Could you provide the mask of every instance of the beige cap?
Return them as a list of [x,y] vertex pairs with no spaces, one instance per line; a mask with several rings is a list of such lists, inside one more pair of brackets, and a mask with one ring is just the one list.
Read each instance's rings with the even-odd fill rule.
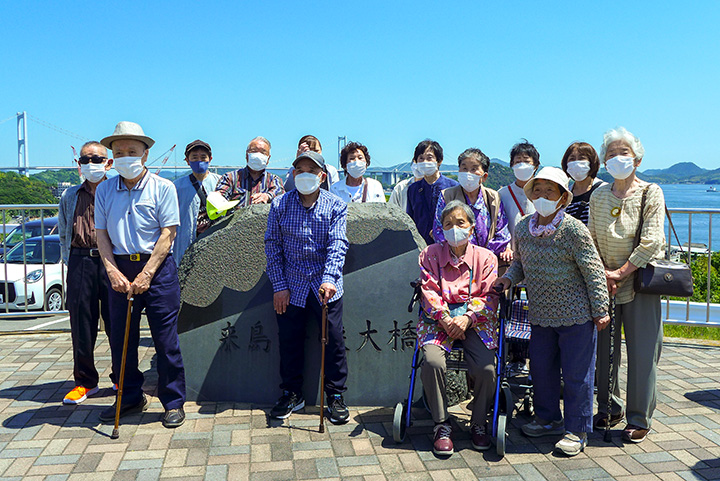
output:
[[526,195],[530,200],[535,180],[542,179],[552,181],[560,186],[561,192],[563,190],[569,194],[568,199],[565,206],[569,205],[573,198],[573,194],[569,188],[569,178],[563,170],[559,168],[550,166],[543,168],[532,178],[525,184],[524,189]]
[[111,145],[113,141],[126,139],[142,141],[149,149],[153,146],[155,142],[152,138],[146,136],[141,126],[136,123],[128,121],[121,121],[116,126],[112,135],[102,139],[100,143],[109,149],[112,149]]

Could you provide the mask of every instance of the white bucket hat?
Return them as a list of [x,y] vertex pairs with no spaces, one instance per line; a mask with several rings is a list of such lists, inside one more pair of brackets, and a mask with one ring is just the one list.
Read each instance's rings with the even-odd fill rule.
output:
[[534,184],[536,180],[540,179],[552,181],[560,186],[561,192],[564,191],[568,193],[568,199],[564,206],[569,205],[573,198],[573,194],[569,188],[569,178],[561,168],[547,166],[543,168],[532,178],[525,184],[524,189],[526,196],[530,199]]
[[111,145],[113,141],[125,139],[136,140],[143,142],[148,148],[151,148],[155,142],[152,138],[146,136],[141,126],[136,123],[128,121],[121,121],[116,126],[112,135],[104,138],[101,140],[101,144],[107,148],[112,150]]

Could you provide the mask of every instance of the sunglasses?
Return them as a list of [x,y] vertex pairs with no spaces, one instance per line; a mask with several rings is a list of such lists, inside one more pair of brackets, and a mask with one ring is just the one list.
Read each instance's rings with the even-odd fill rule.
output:
[[95,155],[90,156],[88,155],[84,155],[79,158],[78,162],[81,164],[87,164],[91,163],[96,164],[101,164],[105,162],[105,161],[109,158]]

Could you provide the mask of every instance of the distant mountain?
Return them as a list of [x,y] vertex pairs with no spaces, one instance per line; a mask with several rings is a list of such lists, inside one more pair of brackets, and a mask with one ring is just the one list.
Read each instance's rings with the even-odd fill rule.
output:
[[677,183],[682,184],[690,183],[695,184],[720,184],[720,169],[710,170],[702,168],[691,162],[682,162],[665,169],[649,169],[638,173],[638,177],[644,180],[661,184],[673,184]]

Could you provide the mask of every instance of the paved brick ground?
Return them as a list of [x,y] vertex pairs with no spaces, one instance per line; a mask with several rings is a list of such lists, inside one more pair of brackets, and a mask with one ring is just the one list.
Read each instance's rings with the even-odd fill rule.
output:
[[[552,454],[554,439],[531,440],[521,435],[518,427],[528,420],[521,415],[511,422],[507,455],[502,459],[492,452],[479,453],[471,449],[467,427],[468,415],[456,408],[456,454],[444,461],[431,453],[431,422],[421,410],[403,445],[392,442],[390,408],[352,408],[352,421],[344,426],[329,426],[325,434],[318,434],[317,408],[308,408],[283,423],[267,421],[266,406],[225,403],[188,404],[186,425],[171,431],[160,426],[162,407],[155,397],[146,413],[125,418],[119,441],[108,438],[112,427],[98,423],[99,411],[113,401],[108,382],[105,389],[79,407],[62,406],[61,397],[72,387],[70,338],[68,333],[0,336],[0,479],[51,480],[147,480],[163,478],[220,480],[225,479],[278,480],[302,479],[391,480],[469,480],[478,478],[539,480],[624,479],[720,479],[720,348],[666,343],[662,357],[657,411],[651,436],[640,445],[623,445],[616,430],[612,445],[603,442],[600,434],[592,434],[587,451],[572,459]],[[144,336],[140,354],[149,394],[155,385],[151,343]],[[98,347],[98,366],[109,366],[109,353],[106,341]]]

